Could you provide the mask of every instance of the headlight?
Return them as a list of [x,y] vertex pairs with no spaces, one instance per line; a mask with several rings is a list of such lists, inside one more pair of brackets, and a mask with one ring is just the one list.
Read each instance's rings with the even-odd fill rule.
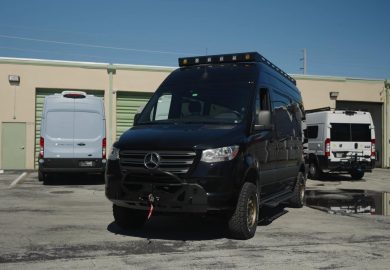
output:
[[230,146],[212,149],[209,149],[203,150],[202,154],[201,161],[211,163],[215,162],[228,161],[234,159],[238,153],[239,149],[239,146],[235,145],[234,146]]
[[118,160],[119,158],[119,149],[114,147],[113,146],[111,152],[109,156],[109,160]]

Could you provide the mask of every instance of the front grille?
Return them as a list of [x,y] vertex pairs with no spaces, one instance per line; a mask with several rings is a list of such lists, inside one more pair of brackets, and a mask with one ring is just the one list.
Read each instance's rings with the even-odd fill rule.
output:
[[171,173],[177,175],[182,175],[187,173],[191,167],[193,163],[196,156],[196,153],[192,151],[152,151],[130,150],[124,150],[120,152],[120,165],[122,171],[132,171],[136,173],[143,173],[148,174],[151,172],[145,167],[144,162],[145,156],[149,153],[153,152],[158,154],[161,158],[159,163],[158,170]]

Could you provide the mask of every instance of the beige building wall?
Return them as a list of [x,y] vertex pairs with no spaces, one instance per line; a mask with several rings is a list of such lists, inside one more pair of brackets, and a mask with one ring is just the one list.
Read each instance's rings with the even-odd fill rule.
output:
[[305,76],[295,75],[294,77],[297,81],[297,86],[301,91],[304,102],[305,109],[311,109],[330,106],[335,109],[336,99],[330,99],[330,92],[338,92],[339,94],[336,100],[348,101],[375,102],[383,103],[385,98],[383,92],[384,84],[384,80],[373,80],[353,79],[343,78],[311,76]]
[[[27,140],[26,149],[26,169],[34,169],[35,125],[35,94],[37,88],[45,88],[65,90],[73,89],[82,90],[100,90],[105,91],[105,103],[108,137],[114,138],[116,129],[115,123],[116,95],[118,91],[145,92],[154,92],[174,68],[166,67],[160,67],[125,65],[112,65],[105,63],[91,63],[56,61],[9,59],[0,59],[0,122],[21,122],[26,123],[26,136]],[[329,91],[339,92],[338,100],[343,100],[371,102],[385,102],[384,81],[376,80],[360,80],[343,78],[293,75],[301,91],[306,109],[330,106],[335,108],[335,100],[330,100]],[[20,84],[16,86],[9,84],[8,75],[20,75]],[[0,154],[0,169],[2,163]],[[2,148],[0,144],[0,153]]]

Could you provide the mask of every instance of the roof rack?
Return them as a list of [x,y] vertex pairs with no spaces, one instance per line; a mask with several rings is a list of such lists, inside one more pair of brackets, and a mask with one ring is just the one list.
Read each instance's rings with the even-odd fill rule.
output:
[[205,64],[227,63],[242,62],[260,62],[265,64],[273,69],[290,81],[296,86],[296,80],[294,79],[285,72],[257,52],[247,52],[245,53],[228,54],[218,55],[211,55],[191,57],[179,58],[178,61],[180,67],[189,66],[193,66]]

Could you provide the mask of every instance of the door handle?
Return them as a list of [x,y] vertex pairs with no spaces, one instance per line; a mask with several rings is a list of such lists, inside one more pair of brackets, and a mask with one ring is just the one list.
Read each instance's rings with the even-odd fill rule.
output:
[[21,146],[20,149],[23,150],[25,149],[25,146]]
[[77,145],[81,146],[85,146],[85,143],[78,143]]

